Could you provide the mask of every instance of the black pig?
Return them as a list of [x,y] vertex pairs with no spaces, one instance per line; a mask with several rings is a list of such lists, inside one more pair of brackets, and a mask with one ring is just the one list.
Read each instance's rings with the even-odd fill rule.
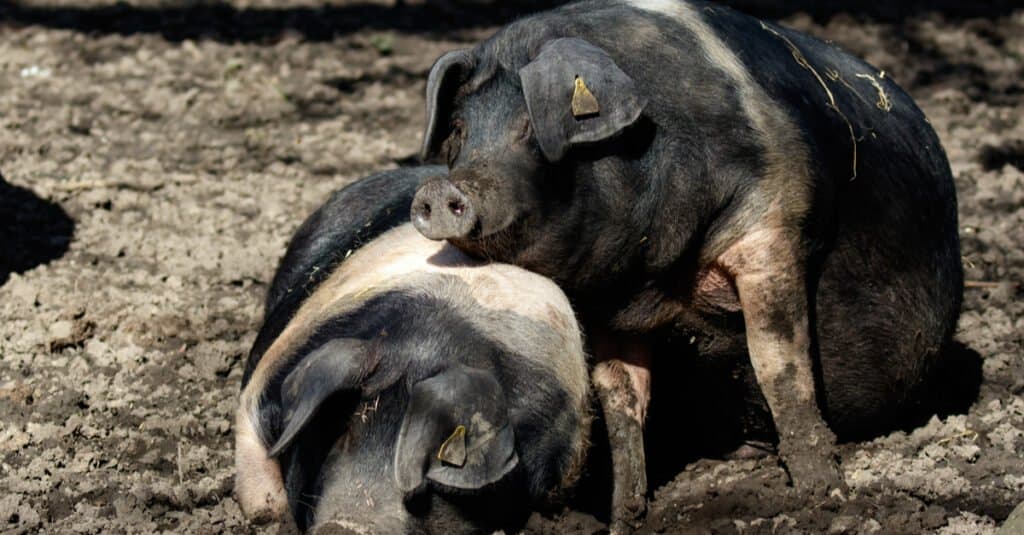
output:
[[589,429],[589,387],[580,331],[568,300],[552,281],[514,266],[477,262],[451,246],[425,239],[407,221],[408,204],[422,177],[439,169],[399,170],[370,177],[339,191],[298,230],[278,270],[268,297],[266,317],[248,360],[236,422],[236,497],[249,518],[276,518],[291,510],[299,527],[358,533],[449,533],[486,532],[520,525],[531,507],[545,504],[572,483],[580,470]]
[[474,48],[450,52],[439,59],[428,77],[424,159],[444,158],[451,172],[424,181],[411,208],[411,220],[426,237],[446,240],[470,254],[520,266],[552,278],[570,295],[595,348],[594,384],[612,432],[616,487],[613,502],[614,531],[633,527],[644,508],[642,424],[647,407],[651,340],[664,333],[691,336],[703,356],[747,354],[780,436],[778,450],[798,491],[817,494],[843,485],[833,457],[834,432],[850,438],[887,426],[907,407],[949,345],[960,307],[962,288],[955,191],[948,163],[937,136],[913,101],[888,76],[830,43],[708,3],[670,0],[599,0],[576,3],[516,21]]

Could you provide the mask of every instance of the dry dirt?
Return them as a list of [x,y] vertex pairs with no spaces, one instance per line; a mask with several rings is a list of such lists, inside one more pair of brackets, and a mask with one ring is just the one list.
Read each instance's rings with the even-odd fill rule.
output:
[[[329,192],[364,174],[409,161],[419,145],[425,74],[438,54],[486,35],[517,7],[488,8],[475,2],[389,5],[265,0],[216,4],[195,1],[9,0],[0,4],[0,414],[0,532],[101,532],[276,533],[277,527],[248,528],[232,498],[231,422],[243,361],[260,320],[260,299],[290,233]],[[745,7],[839,43],[883,69],[916,97],[944,141],[958,184],[965,269],[969,280],[958,338],[984,357],[981,397],[967,414],[934,420],[918,429],[842,446],[842,467],[851,492],[812,504],[788,497],[784,474],[773,458],[749,461],[696,460],[652,495],[650,531],[708,533],[990,533],[1024,497],[1024,301],[1024,10],[1006,2],[963,4],[944,14],[897,2],[845,5],[751,1]],[[589,533],[601,530],[600,513],[572,511],[530,522],[532,531]]]

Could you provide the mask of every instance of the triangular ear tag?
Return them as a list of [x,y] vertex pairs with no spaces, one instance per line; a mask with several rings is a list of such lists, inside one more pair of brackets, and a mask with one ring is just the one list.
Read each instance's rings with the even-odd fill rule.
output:
[[579,119],[599,114],[600,108],[596,98],[587,87],[583,79],[578,74],[575,78],[575,86],[572,101],[572,112],[574,117]]
[[442,444],[437,454],[437,458],[444,463],[458,467],[462,467],[465,463],[467,458],[466,441],[465,437],[466,433],[466,428],[460,424],[455,430]]

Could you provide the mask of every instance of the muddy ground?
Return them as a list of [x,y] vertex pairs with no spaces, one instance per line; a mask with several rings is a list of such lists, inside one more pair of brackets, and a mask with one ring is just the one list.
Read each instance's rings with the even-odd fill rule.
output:
[[[232,497],[232,416],[243,360],[259,323],[261,297],[291,231],[328,193],[360,175],[409,161],[419,145],[425,74],[439,53],[484,37],[520,6],[504,3],[498,11],[474,3],[332,4],[311,0],[236,0],[229,5],[190,1],[10,0],[0,4],[0,401],[0,532],[98,532],[276,533],[278,527],[247,528]],[[984,358],[981,396],[967,414],[934,420],[914,431],[842,446],[842,468],[852,492],[812,504],[788,497],[784,473],[773,458],[749,461],[695,460],[652,494],[650,531],[703,533],[990,533],[1024,497],[1024,302],[1024,9],[1007,2],[946,3],[954,10],[938,13],[925,4],[778,2],[761,0],[743,7],[837,42],[870,61],[911,91],[926,112],[948,150],[959,192],[964,261],[969,281],[958,337]],[[531,531],[590,533],[601,530],[601,513],[583,510],[531,521]]]

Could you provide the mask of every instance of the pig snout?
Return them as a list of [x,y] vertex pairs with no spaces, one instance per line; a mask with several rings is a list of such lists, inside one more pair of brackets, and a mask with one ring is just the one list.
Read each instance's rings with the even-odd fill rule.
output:
[[418,231],[428,239],[439,240],[468,237],[476,225],[478,220],[475,209],[470,199],[447,178],[439,176],[429,179],[420,186],[414,198],[411,210],[411,220]]

